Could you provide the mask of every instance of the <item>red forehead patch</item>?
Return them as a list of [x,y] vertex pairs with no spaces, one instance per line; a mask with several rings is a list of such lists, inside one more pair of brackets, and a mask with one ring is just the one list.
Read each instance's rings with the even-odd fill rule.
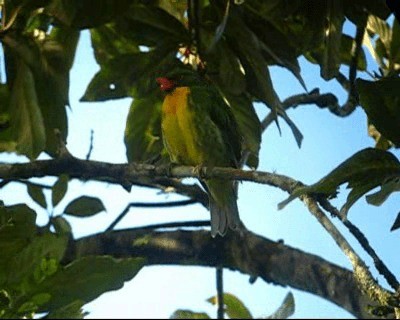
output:
[[164,77],[160,77],[156,78],[156,81],[159,85],[161,90],[164,91],[169,91],[175,88],[176,85],[174,81],[168,78]]

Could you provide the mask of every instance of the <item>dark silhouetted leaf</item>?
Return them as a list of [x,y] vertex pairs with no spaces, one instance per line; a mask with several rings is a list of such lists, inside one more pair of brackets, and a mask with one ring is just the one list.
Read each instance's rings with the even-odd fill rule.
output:
[[400,99],[400,93],[398,89],[400,88],[400,78],[384,78],[375,82],[357,79],[356,83],[360,97],[360,103],[367,114],[370,121],[382,135],[399,147],[400,147],[400,108],[398,102]]
[[62,174],[55,183],[52,188],[52,204],[54,208],[64,197],[68,189],[69,176]]
[[329,80],[335,77],[339,69],[340,63],[340,51],[342,31],[343,24],[345,19],[344,18],[343,5],[342,0],[326,0],[326,15],[327,23],[325,27],[325,41],[323,58],[323,62],[321,66],[321,75],[325,80]]
[[400,228],[400,212],[399,212],[390,230],[391,231],[392,231],[396,230]]
[[105,211],[105,208],[101,200],[97,198],[88,196],[81,196],[68,204],[64,211],[66,214],[79,217],[87,217],[92,216],[102,211]]
[[20,59],[17,63],[17,69],[11,93],[9,109],[10,111],[10,122],[14,138],[17,144],[17,151],[20,153],[25,155],[31,159],[35,159],[45,148],[46,142],[46,136],[43,116],[40,108],[37,94],[35,88],[35,81],[32,73],[29,67]]
[[258,157],[260,148],[261,140],[261,125],[250,99],[244,94],[239,96],[231,95],[225,95],[231,107],[234,114],[239,127],[239,130],[243,138],[243,151],[249,151],[251,154],[251,156],[247,162],[247,165],[252,168],[258,168]]
[[67,305],[61,307],[55,310],[51,310],[46,316],[46,319],[82,319],[89,314],[88,312],[84,312],[82,308],[85,303],[84,302],[80,300],[76,300]]
[[376,187],[384,184],[389,179],[400,176],[400,163],[394,155],[385,151],[377,149],[368,148],[358,152],[341,164],[330,173],[315,184],[298,188],[291,194],[289,198],[279,204],[277,208],[281,209],[292,200],[301,195],[307,193],[311,193],[323,194],[327,196],[331,196],[335,195],[338,187],[344,183],[348,182],[348,188],[352,189],[347,198],[346,202],[340,210],[345,214],[348,210],[362,195]]
[[68,221],[64,218],[60,216],[55,217],[51,218],[51,222],[54,227],[56,233],[63,235],[64,234],[71,234],[72,230],[72,228]]
[[44,208],[48,208],[47,207],[45,196],[42,188],[39,186],[31,184],[28,184],[27,186],[27,190],[30,197],[38,204],[42,207]]
[[[107,22],[118,17],[122,14],[126,12],[132,1],[128,0],[99,0],[94,3],[92,0],[54,0],[46,7],[46,11],[68,26],[81,29],[88,28],[92,28]],[[95,11],[93,6],[95,3]]]

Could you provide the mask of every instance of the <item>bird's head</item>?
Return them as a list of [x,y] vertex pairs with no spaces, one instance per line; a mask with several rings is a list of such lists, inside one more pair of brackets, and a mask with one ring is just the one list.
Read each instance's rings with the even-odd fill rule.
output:
[[160,77],[156,78],[156,82],[157,82],[159,86],[161,91],[168,92],[172,91],[178,87],[182,87],[199,85],[204,82],[204,79],[194,70],[190,68],[177,68],[171,71]]

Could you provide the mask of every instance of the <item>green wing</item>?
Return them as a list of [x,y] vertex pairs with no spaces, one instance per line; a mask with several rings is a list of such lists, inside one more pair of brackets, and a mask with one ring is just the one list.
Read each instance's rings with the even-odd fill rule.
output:
[[226,149],[226,155],[232,167],[237,167],[241,157],[241,150],[242,138],[239,132],[236,120],[228,104],[226,103],[216,87],[211,84],[205,83],[204,84],[191,87],[191,95],[188,103],[192,105],[193,108],[196,108],[197,113],[201,112],[204,115],[208,115],[208,119],[212,121],[219,130],[224,146],[220,146]]

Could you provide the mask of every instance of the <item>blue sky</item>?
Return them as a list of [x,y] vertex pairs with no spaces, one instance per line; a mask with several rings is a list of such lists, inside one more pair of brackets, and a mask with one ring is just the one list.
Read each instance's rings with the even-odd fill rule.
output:
[[[285,174],[308,184],[315,182],[360,149],[373,146],[374,142],[367,134],[367,118],[360,107],[349,117],[340,119],[326,111],[310,105],[291,110],[288,113],[304,135],[303,145],[299,150],[288,127],[281,121],[282,132],[281,136],[273,123],[263,134],[259,170]],[[90,312],[88,318],[167,318],[178,308],[205,311],[215,318],[216,310],[204,300],[215,294],[215,272],[213,268],[156,266],[145,268],[121,290],[105,294],[84,308]],[[99,68],[94,60],[90,44],[89,34],[86,30],[82,35],[71,76],[68,149],[74,156],[84,158],[89,148],[91,130],[94,130],[94,147],[91,159],[118,163],[126,161],[123,137],[130,99],[123,99],[99,103],[80,103],[79,100],[91,78]],[[240,184],[238,203],[241,217],[247,227],[254,232],[273,240],[283,239],[286,244],[317,255],[342,266],[352,268],[348,260],[316,220],[298,200],[294,201],[281,211],[277,211],[277,204],[287,197],[286,193],[268,186],[246,182]],[[348,313],[330,303],[315,296],[295,290],[275,286],[259,280],[254,284],[248,284],[249,277],[238,272],[225,271],[225,291],[234,294],[244,301],[255,317],[265,316],[276,310],[289,290],[294,294],[296,305],[295,318],[336,318],[351,317]],[[128,193],[120,187],[111,185],[105,186],[99,183],[72,181],[65,199],[54,212],[59,212],[69,201],[82,194],[88,194],[101,197],[108,211],[88,219],[68,218],[73,226],[76,237],[103,231],[125,207],[127,203],[135,201],[145,202],[182,199],[182,197],[172,194],[161,194],[157,191],[137,188]],[[356,203],[349,213],[350,220],[359,226],[370,240],[372,245],[396,275],[400,273],[400,260],[393,256],[391,244],[399,240],[400,232],[388,232],[399,209],[399,197],[395,193],[380,207],[368,206],[364,197]],[[200,205],[158,210],[152,209],[132,209],[128,215],[117,227],[126,228],[167,221],[209,219],[209,213]],[[345,95],[334,81],[324,82],[319,78],[319,69],[301,59],[302,75],[309,90],[319,86],[322,92],[336,92],[343,104]],[[270,72],[280,99],[304,91],[294,77],[287,71],[274,66]],[[20,202],[20,192],[25,192],[24,187],[19,186],[14,189],[8,187],[1,191],[6,204]],[[39,211],[38,223],[46,223],[46,214],[33,202],[31,206]],[[343,192],[333,203],[340,207],[348,192],[342,187]],[[261,118],[269,112],[264,105],[256,105],[257,112]],[[374,273],[371,258],[361,254]],[[348,236],[338,221],[333,222]],[[352,244],[359,251],[358,246],[349,235]]]

